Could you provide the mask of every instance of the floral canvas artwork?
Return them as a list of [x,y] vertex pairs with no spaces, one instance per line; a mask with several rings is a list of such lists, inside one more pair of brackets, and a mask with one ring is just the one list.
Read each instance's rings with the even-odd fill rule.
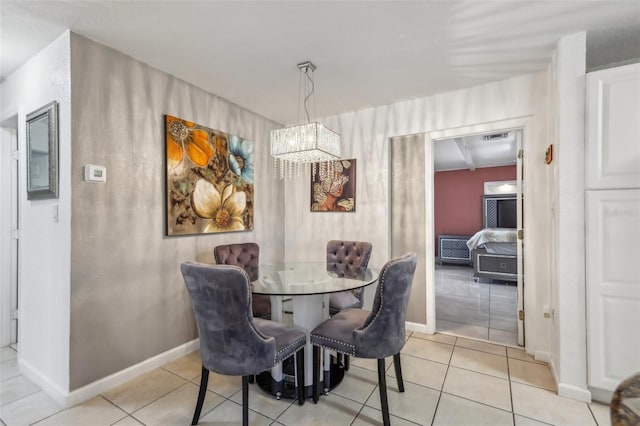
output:
[[177,117],[165,115],[166,147],[167,235],[182,235],[253,230],[254,173],[253,142],[236,136],[217,131]]
[[338,160],[327,163],[318,163],[312,168],[311,185],[311,211],[317,212],[321,211],[338,212],[351,212],[355,211],[356,191],[356,159],[349,160]]

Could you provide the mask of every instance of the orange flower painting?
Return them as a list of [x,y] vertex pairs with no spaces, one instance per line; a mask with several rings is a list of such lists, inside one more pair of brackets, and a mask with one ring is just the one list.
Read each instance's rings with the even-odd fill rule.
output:
[[253,230],[253,142],[199,125],[193,122],[171,116],[165,115],[166,142],[167,224],[167,235],[183,235]]

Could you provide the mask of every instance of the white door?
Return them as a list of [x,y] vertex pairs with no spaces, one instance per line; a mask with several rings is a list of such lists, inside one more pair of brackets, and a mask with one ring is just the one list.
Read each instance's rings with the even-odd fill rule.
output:
[[17,250],[18,246],[17,233],[17,208],[18,202],[17,179],[17,162],[15,158],[17,147],[17,130],[13,125],[13,120],[5,120],[0,128],[0,192],[1,196],[0,207],[0,347],[12,344],[17,342],[17,319],[14,314],[17,310],[18,301],[17,294]]
[[523,180],[522,141],[522,130],[516,131],[517,155],[516,163],[517,189],[517,224],[518,235],[516,248],[517,250],[517,308],[518,312],[517,327],[518,332],[517,339],[519,346],[525,346],[524,325],[524,272],[523,249],[523,190],[522,192]]
[[640,370],[640,245],[640,189],[632,190],[609,190],[587,191],[586,198],[586,218],[587,228],[586,239],[587,313],[589,385],[603,389],[613,391],[621,381]]
[[640,63],[589,73],[587,77],[587,122],[585,166],[586,174],[585,189],[640,188]]
[[587,316],[588,373],[588,386],[612,392],[621,381],[640,369],[640,268],[640,63],[589,73],[587,77],[587,119],[585,169],[585,196]]

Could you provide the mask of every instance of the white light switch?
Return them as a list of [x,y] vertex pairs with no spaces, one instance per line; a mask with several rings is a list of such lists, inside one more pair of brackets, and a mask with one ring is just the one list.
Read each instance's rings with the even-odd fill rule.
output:
[[102,166],[88,164],[84,166],[84,180],[88,182],[101,183],[106,182],[106,167]]

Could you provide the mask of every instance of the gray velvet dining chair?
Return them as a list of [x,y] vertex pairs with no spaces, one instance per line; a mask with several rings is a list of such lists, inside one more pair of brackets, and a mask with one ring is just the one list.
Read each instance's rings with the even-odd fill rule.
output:
[[[367,267],[372,251],[372,244],[368,242],[352,241],[332,240],[327,243],[326,252],[326,256],[327,268],[340,276],[348,276],[358,274],[362,269]],[[332,316],[344,309],[355,308],[362,308],[364,300],[364,287],[359,289],[344,291],[330,294],[329,313]],[[338,354],[338,363],[343,365],[345,370],[349,370],[349,356],[345,355],[343,360],[342,354]]]
[[[372,246],[370,242],[350,241],[332,240],[327,243],[326,252],[326,257],[327,267],[342,276],[356,273],[362,268],[366,268],[368,264],[371,254]],[[331,316],[344,309],[353,308],[362,308],[363,304],[364,288],[345,291],[331,294],[329,310]]]
[[[259,269],[259,245],[250,241],[249,243],[242,243],[219,245],[214,248],[214,257],[217,264],[222,264],[239,266],[245,270],[249,276],[251,282],[258,279]],[[252,308],[254,317],[267,319],[271,319],[271,303],[270,296],[254,294],[252,297]]]
[[400,358],[400,352],[405,342],[405,328],[406,312],[417,261],[416,253],[408,253],[404,256],[388,261],[380,271],[372,312],[361,309],[345,309],[318,325],[310,334],[310,341],[314,345],[313,362],[313,398],[316,403],[319,398],[320,357],[322,348],[355,357],[377,359],[379,389],[384,425],[390,425],[387,396],[384,359],[393,355],[396,375],[399,392],[404,392]]
[[304,346],[306,342],[306,332],[272,321],[253,317],[251,307],[250,278],[242,268],[230,265],[213,265],[191,262],[186,262],[181,265],[181,271],[191,299],[200,339],[200,355],[202,363],[202,373],[198,398],[193,418],[192,426],[198,423],[207,390],[209,371],[224,375],[242,376],[243,426],[248,424],[248,391],[249,377],[269,369],[295,353],[298,404],[304,405]]

